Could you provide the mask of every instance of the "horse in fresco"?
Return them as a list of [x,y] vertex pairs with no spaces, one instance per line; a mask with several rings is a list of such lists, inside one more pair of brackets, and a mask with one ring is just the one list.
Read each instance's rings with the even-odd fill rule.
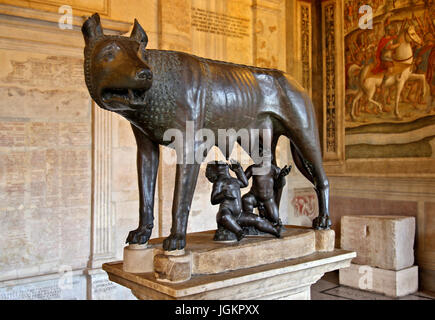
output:
[[393,50],[392,55],[393,66],[390,73],[386,70],[378,73],[373,72],[376,66],[376,62],[366,65],[362,67],[355,64],[349,67],[348,76],[350,79],[354,73],[359,71],[357,78],[357,90],[346,90],[346,95],[355,94],[351,106],[351,110],[350,114],[352,121],[356,121],[356,107],[359,100],[365,95],[368,102],[374,104],[377,108],[378,113],[385,111],[382,104],[373,98],[377,89],[382,87],[387,88],[391,88],[395,86],[396,92],[394,102],[394,114],[397,120],[401,119],[399,108],[400,97],[406,81],[411,80],[421,81],[423,88],[422,96],[426,96],[426,80],[424,74],[413,73],[414,56],[411,44],[413,42],[421,45],[422,41],[416,32],[413,25],[406,27],[406,22],[402,27],[397,39],[399,46]]

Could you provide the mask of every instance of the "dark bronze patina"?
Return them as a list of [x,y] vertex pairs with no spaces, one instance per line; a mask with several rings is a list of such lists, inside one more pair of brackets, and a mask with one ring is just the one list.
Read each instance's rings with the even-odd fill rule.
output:
[[291,166],[287,167],[287,166],[281,169],[274,164],[269,164],[269,169],[262,174],[253,175],[253,171],[256,167],[260,167],[264,164],[255,164],[248,167],[245,172],[247,179],[253,178],[253,182],[250,191],[244,195],[242,199],[243,207],[243,211],[247,213],[253,213],[254,208],[258,208],[260,217],[264,217],[268,220],[275,226],[281,226],[282,224],[279,218],[279,207],[282,191],[285,185],[285,178],[290,172]]
[[[274,225],[267,219],[251,212],[242,211],[242,201],[240,188],[248,187],[248,178],[238,162],[232,161],[231,166],[224,162],[214,161],[207,164],[206,172],[206,176],[209,181],[213,183],[213,187],[211,197],[211,204],[220,204],[216,219],[218,225],[218,229],[214,238],[215,241],[226,241],[236,239],[239,241],[245,236],[245,229],[249,230],[249,227],[254,228],[258,231],[268,233],[280,238],[281,225],[277,223]],[[232,177],[229,173],[229,168],[236,174],[237,178]]]
[[[104,35],[98,13],[86,20],[82,28],[85,41],[85,80],[91,96],[101,108],[118,113],[130,122],[136,139],[138,149],[137,158],[140,198],[139,228],[130,232],[127,239],[127,243],[145,243],[151,235],[153,224],[154,193],[159,160],[159,145],[167,145],[171,142],[163,140],[164,131],[171,128],[186,132],[186,121],[192,121],[195,131],[205,127],[217,134],[218,129],[233,128],[237,131],[242,128],[249,130],[270,129],[272,133],[271,151],[274,156],[278,138],[283,135],[289,138],[294,161],[299,170],[314,184],[319,203],[319,216],[313,222],[313,227],[319,229],[329,228],[330,222],[328,209],[329,193],[328,181],[323,168],[318,132],[313,107],[310,99],[298,83],[282,71],[234,64],[201,58],[182,52],[145,49],[149,38],[136,20],[130,37]],[[188,217],[199,170],[201,164],[177,163],[172,214],[171,234],[163,243],[164,250],[184,249]],[[193,141],[193,148],[183,148],[183,153],[176,155],[185,159],[195,152],[202,141]],[[261,130],[259,141],[250,141],[251,144],[262,144]],[[222,151],[227,158],[231,148]]]

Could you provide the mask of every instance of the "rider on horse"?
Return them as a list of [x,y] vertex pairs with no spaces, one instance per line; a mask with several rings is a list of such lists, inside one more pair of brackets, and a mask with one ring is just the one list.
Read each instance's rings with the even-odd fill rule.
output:
[[395,49],[400,46],[400,42],[396,43],[398,36],[396,33],[396,30],[393,25],[386,21],[385,28],[385,35],[381,39],[378,44],[376,55],[376,59],[377,65],[370,71],[375,75],[386,71],[383,81],[382,86],[385,81],[392,73],[394,64],[392,55]]

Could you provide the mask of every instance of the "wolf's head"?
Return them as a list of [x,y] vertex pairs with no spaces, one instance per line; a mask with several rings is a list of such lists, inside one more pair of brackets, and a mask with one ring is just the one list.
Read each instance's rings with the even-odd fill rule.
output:
[[148,37],[136,19],[130,37],[104,35],[98,14],[95,14],[86,20],[82,27],[82,31],[85,41],[85,60],[84,64],[86,84],[91,95],[95,102],[101,107],[108,110],[115,111],[131,110],[144,103],[145,94],[152,84],[152,72],[150,68],[144,60],[145,48],[148,42]]

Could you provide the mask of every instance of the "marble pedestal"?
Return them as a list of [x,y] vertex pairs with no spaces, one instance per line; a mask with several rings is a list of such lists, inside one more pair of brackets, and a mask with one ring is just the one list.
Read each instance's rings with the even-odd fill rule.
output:
[[[190,300],[203,299],[214,300],[227,299],[231,300],[256,299],[310,299],[310,286],[322,277],[324,273],[342,268],[349,267],[352,259],[357,255],[353,252],[334,248],[333,243],[325,244],[323,238],[333,242],[334,237],[325,236],[324,232],[319,236],[316,230],[286,226],[287,230],[283,234],[281,239],[270,237],[248,237],[237,243],[228,244],[212,242],[214,231],[210,231],[188,234],[186,250],[175,255],[166,253],[160,249],[163,238],[153,239],[148,244],[154,248],[154,272],[133,273],[124,271],[123,261],[103,264],[103,268],[108,274],[110,280],[129,288],[138,299],[161,299]],[[181,270],[178,276],[173,270]]]

